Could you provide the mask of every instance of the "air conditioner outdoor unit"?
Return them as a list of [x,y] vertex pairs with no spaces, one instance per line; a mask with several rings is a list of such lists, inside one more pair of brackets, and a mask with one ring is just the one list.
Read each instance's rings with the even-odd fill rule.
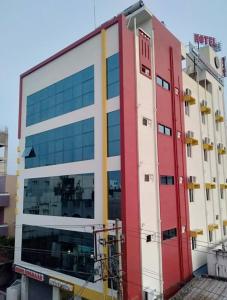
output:
[[185,95],[190,96],[191,96],[192,93],[190,89],[188,88],[186,88],[185,93]]

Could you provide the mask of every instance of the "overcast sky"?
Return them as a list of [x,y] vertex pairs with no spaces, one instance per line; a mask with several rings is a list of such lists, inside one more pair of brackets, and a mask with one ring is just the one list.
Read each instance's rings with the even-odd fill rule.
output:
[[[9,159],[8,174],[14,174],[16,169],[16,148],[18,143],[17,136],[18,103],[19,87],[19,75],[25,71],[94,29],[94,0],[17,0],[0,0],[0,128],[7,126],[9,130]],[[180,40],[186,44],[193,38],[193,33],[200,33],[216,37],[218,40],[222,41],[223,49],[222,54],[227,56],[227,0],[219,0],[144,0],[145,4],[159,19],[164,21],[166,25]],[[132,0],[96,0],[96,22],[97,26],[116,15],[130,5],[137,1]]]

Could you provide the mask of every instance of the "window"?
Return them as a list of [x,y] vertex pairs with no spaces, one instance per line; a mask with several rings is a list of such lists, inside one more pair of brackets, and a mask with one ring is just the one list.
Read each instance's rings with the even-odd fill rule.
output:
[[205,113],[201,113],[202,122],[205,126],[206,122],[206,117]]
[[34,150],[34,148],[32,147],[26,147],[23,153],[22,157],[27,158],[31,158],[36,156]]
[[188,102],[186,100],[185,105],[185,114],[188,116],[190,116],[190,106]]
[[109,209],[108,216],[109,220],[112,220],[121,219],[121,175],[120,171],[109,171],[108,174],[108,211]]
[[85,107],[94,103],[94,67],[93,65],[85,69],[51,85],[27,97],[27,106],[26,125],[29,126],[72,111]]
[[177,236],[177,229],[175,228],[174,228],[167,230],[163,231],[163,240],[166,240],[171,239]]
[[31,178],[24,181],[24,197],[23,214],[29,214],[70,217],[83,218],[90,218],[94,219],[94,174],[81,174],[79,175],[69,175],[50,177],[36,178],[36,180]]
[[107,118],[108,134],[108,157],[121,155],[120,154],[120,111],[118,110],[116,111],[114,111],[107,114]]
[[172,176],[160,176],[160,183],[163,185],[174,185],[174,177]]
[[36,154],[36,157],[31,157],[25,158],[25,168],[31,168],[43,166],[60,164],[72,162],[85,160],[89,160],[94,158],[94,117],[89,119],[85,120],[61,127],[56,128],[48,131],[26,137],[26,148],[33,147]]
[[139,49],[140,67],[140,73],[150,78],[151,76],[151,56],[150,41],[150,37],[146,34],[140,29],[139,30]]
[[213,240],[213,231],[208,230],[210,231],[208,231],[209,237],[209,242],[212,242]]
[[224,189],[222,187],[220,190],[220,195],[221,199],[224,199]]
[[119,53],[117,53],[107,58],[107,99],[110,99],[114,97],[119,96],[120,92],[119,73]]
[[204,151],[204,161],[208,161],[208,152],[205,148]]
[[172,135],[172,130],[168,127],[161,124],[158,124],[158,129],[159,133],[160,133],[170,136]]
[[189,189],[189,198],[190,202],[194,202],[194,190],[193,189]]
[[218,163],[221,164],[221,155],[222,154],[218,153]]
[[170,86],[169,82],[168,82],[159,76],[156,76],[156,83],[163,88],[167,90],[170,90]]
[[192,237],[191,239],[192,243],[192,250],[195,250],[197,247],[197,238],[196,237]]
[[187,157],[192,157],[192,144],[186,144],[187,152]]
[[146,242],[151,242],[152,238],[152,236],[151,235],[147,235],[146,238]]
[[151,120],[147,118],[143,117],[142,125],[143,124],[145,126],[151,126]]
[[151,181],[153,179],[153,175],[151,174],[145,174],[144,177],[144,181],[147,182]]
[[207,201],[210,200],[210,189],[207,188],[205,189],[206,193],[206,197]]
[[92,282],[94,281],[94,260],[92,257],[94,254],[94,237],[91,233],[71,231],[37,226],[23,225],[22,228],[22,245],[21,260],[25,262],[40,266],[61,273]]
[[226,235],[226,227],[227,226],[223,225],[223,234]]

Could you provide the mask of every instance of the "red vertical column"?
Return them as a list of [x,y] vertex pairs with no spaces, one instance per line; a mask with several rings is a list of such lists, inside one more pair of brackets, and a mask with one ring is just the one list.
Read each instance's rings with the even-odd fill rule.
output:
[[121,150],[121,166],[122,188],[122,195],[121,199],[122,207],[122,224],[125,241],[123,244],[123,255],[122,259],[123,263],[124,300],[142,300],[141,269],[141,258],[140,235],[140,215],[138,181],[138,160],[137,137],[137,120],[136,87],[135,49],[134,42],[134,33],[126,28],[126,18],[122,14],[119,18],[119,38],[120,70],[120,94]]
[[157,85],[157,96],[156,100],[157,104],[157,122],[172,129],[172,136],[168,137],[158,133],[158,145],[159,175],[165,175],[174,176],[175,180],[173,185],[164,185],[160,184],[160,213],[162,222],[161,226],[162,232],[173,228],[177,228],[177,236],[167,240],[162,240],[162,263],[163,269],[164,291],[165,298],[168,299],[172,294],[176,292],[185,281],[189,279],[192,273],[191,254],[189,232],[189,211],[186,186],[186,157],[184,139],[184,119],[182,99],[182,80],[181,57],[181,44],[171,32],[153,16],[152,21],[154,32],[155,57],[156,75],[169,83],[170,89]]

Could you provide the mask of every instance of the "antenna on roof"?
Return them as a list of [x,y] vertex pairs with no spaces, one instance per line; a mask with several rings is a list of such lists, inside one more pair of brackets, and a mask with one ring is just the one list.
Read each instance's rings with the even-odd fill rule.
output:
[[94,0],[94,27],[96,30],[96,1]]

